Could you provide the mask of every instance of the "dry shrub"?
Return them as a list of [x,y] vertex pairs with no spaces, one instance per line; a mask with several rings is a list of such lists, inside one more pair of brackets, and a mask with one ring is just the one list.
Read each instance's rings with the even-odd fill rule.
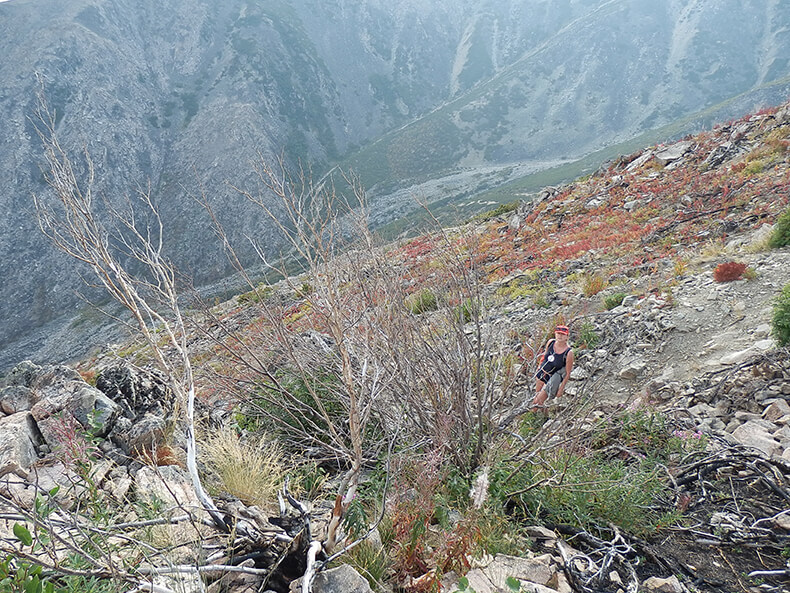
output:
[[718,265],[715,269],[713,274],[715,282],[727,282],[740,279],[743,275],[747,268],[747,264],[736,262],[726,262]]
[[185,469],[184,457],[183,453],[166,444],[154,444],[154,446],[141,448],[135,451],[135,457],[143,463],[150,466],[160,466],[176,465]]
[[283,464],[283,452],[280,446],[263,438],[243,440],[230,428],[224,428],[204,441],[203,450],[208,464],[217,474],[225,491],[237,497],[246,504],[265,505],[276,499],[276,493],[284,473]]
[[604,290],[608,286],[608,282],[604,277],[597,273],[593,274],[585,274],[581,280],[581,287],[584,295],[588,297],[594,296]]

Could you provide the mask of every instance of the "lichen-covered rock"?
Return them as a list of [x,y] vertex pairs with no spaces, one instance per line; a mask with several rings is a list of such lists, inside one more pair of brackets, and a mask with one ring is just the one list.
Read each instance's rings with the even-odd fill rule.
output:
[[12,385],[0,389],[0,410],[6,414],[12,414],[23,411],[29,411],[33,401],[33,393],[30,388],[22,385]]
[[124,416],[131,419],[141,417],[147,413],[162,417],[166,417],[172,412],[174,404],[174,397],[163,376],[159,371],[148,369],[143,370],[126,363],[122,362],[101,371],[97,377],[96,387],[113,401],[121,407]]

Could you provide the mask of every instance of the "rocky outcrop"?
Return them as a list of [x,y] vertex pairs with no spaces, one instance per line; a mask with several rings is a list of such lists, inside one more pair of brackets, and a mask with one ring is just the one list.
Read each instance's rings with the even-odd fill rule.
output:
[[[0,418],[1,441],[6,445],[1,457],[0,474],[14,472],[24,476],[37,459],[74,446],[72,439],[91,439],[106,438],[102,445],[106,454],[116,448],[115,459],[119,460],[125,455],[149,453],[164,441],[166,428],[171,421],[174,403],[172,395],[157,372],[139,369],[123,364],[112,365],[99,374],[96,387],[89,385],[76,370],[60,365],[41,367],[28,361],[18,364],[0,384],[0,405],[6,415]],[[112,489],[118,494],[129,488],[116,483]]]

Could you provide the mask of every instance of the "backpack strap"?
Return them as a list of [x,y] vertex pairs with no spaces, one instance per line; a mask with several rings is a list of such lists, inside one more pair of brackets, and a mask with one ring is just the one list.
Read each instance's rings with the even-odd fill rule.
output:
[[548,353],[549,348],[556,340],[553,338],[547,342],[546,348],[542,354],[539,363],[539,367],[546,359],[546,357]]

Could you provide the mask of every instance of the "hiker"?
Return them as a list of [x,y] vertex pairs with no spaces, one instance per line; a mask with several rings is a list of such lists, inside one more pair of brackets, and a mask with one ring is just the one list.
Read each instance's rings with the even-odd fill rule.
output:
[[544,351],[539,368],[535,376],[536,380],[536,394],[532,404],[536,407],[542,407],[549,396],[560,397],[563,393],[573,367],[574,355],[568,343],[569,329],[566,325],[558,325],[555,329],[555,338],[549,340]]

